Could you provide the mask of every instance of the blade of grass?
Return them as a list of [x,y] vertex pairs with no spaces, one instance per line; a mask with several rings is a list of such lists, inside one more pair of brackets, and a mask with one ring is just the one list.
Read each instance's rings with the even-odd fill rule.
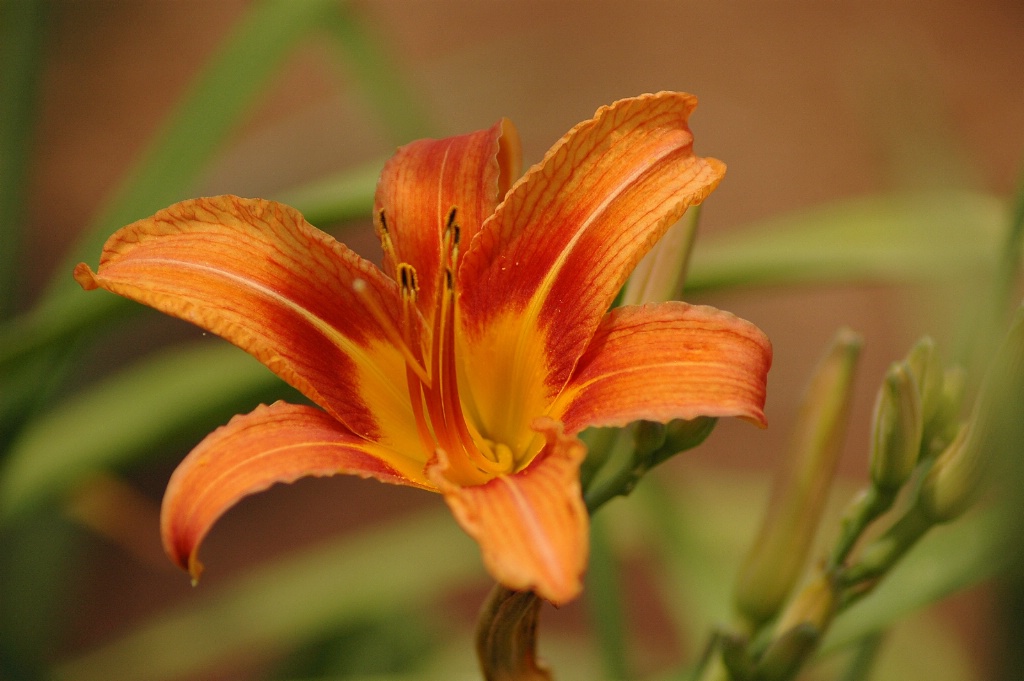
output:
[[105,240],[116,229],[187,196],[189,188],[231,130],[236,126],[297,42],[310,34],[333,9],[337,0],[308,0],[301,2],[266,0],[256,3],[199,76],[133,174],[90,225],[57,272],[36,310],[0,331],[0,364],[6,357],[23,355],[27,350],[58,342],[91,324],[122,314],[128,307],[123,299],[112,296],[81,296],[70,274],[76,262],[96,259]]
[[21,259],[21,239],[29,150],[35,116],[36,88],[44,35],[45,4],[36,0],[0,1],[0,320],[9,317],[15,309]]
[[410,90],[400,70],[393,62],[391,56],[379,48],[390,43],[382,37],[374,35],[363,19],[357,16],[357,12],[349,3],[338,3],[333,11],[326,16],[323,27],[342,58],[343,68],[352,75],[373,108],[373,113],[382,123],[396,143],[405,143],[415,139],[430,136],[433,126],[424,108]]
[[346,623],[358,623],[397,611],[424,607],[453,587],[463,587],[481,572],[475,547],[445,512],[437,511],[392,522],[253,570],[250,574],[200,602],[162,613],[110,644],[58,666],[53,677],[61,681],[107,681],[112,675],[136,681],[156,681],[199,677],[201,671],[222,660],[291,647]]

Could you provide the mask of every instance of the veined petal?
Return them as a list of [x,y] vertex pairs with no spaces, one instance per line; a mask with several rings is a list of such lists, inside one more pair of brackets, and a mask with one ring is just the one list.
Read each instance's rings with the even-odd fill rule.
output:
[[763,411],[767,376],[773,355],[769,340],[756,326],[729,313],[706,306],[696,306],[678,302],[619,307],[606,316],[552,411],[553,417],[563,419],[567,433],[575,433],[589,426],[622,426],[639,419],[666,422],[673,419],[691,419],[700,416],[737,416],[761,426],[767,425]]
[[375,225],[384,249],[384,270],[395,279],[397,266],[404,262],[415,269],[419,289],[418,303],[430,329],[433,317],[442,260],[442,238],[452,210],[456,211],[454,219],[461,229],[460,241],[463,252],[519,175],[521,159],[519,138],[511,122],[503,119],[488,129],[464,135],[440,139],[424,139],[402,146],[386,164],[380,177],[375,198]]
[[549,419],[538,419],[534,426],[545,436],[547,444],[527,468],[513,475],[498,476],[484,485],[461,487],[448,481],[444,474],[445,466],[443,459],[428,466],[427,475],[439,487],[454,515],[464,530],[480,544],[484,563],[491,575],[504,586],[516,590],[533,590],[542,597],[556,604],[564,604],[580,593],[588,552],[589,519],[582,499],[579,478],[579,466],[585,456],[585,448],[578,439],[564,436],[561,425]]
[[[417,441],[406,385],[406,365],[396,335],[402,323],[398,286],[376,267],[307,222],[295,209],[271,201],[224,196],[185,201],[119,230],[106,243],[96,274],[83,263],[75,269],[75,277],[85,289],[101,287],[201,326],[243,348],[358,434],[375,441],[385,436],[381,418],[388,419],[386,435],[396,447]],[[415,451],[425,462],[426,454],[416,446]]]
[[199,546],[215,522],[243,497],[263,490],[275,483],[290,483],[301,477],[352,474],[391,483],[433,489],[421,470],[411,465],[408,460],[351,433],[327,414],[315,408],[278,402],[269,406],[261,406],[249,414],[238,416],[206,437],[179,465],[170,479],[161,508],[161,531],[165,550],[171,559],[198,579],[203,567],[197,557]]
[[[522,430],[539,411],[510,414],[506,404],[547,404],[567,381],[607,308],[637,262],[689,206],[701,202],[719,183],[726,167],[720,161],[694,156],[688,120],[697,98],[683,93],[662,93],[621,101],[599,110],[594,118],[575,127],[511,190],[466,253],[460,271],[460,307],[467,374],[483,426],[497,440]],[[487,390],[496,383],[502,385],[500,400],[491,400]]]

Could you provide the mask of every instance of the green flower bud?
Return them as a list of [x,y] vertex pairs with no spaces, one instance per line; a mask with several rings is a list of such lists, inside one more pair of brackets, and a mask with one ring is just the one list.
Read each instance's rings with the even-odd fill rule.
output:
[[910,477],[917,463],[922,435],[922,405],[915,376],[908,362],[902,361],[891,366],[880,389],[876,400],[873,420],[870,459],[870,474],[873,485],[886,492],[899,489]]
[[671,421],[663,427],[663,440],[660,446],[651,454],[651,467],[657,465],[677,454],[693,448],[704,442],[714,429],[717,422],[716,418],[703,416],[688,420],[679,419]]
[[1018,437],[1024,417],[1024,410],[1021,406],[1024,399],[1024,307],[1018,309],[1008,334],[992,361],[967,424],[937,458],[921,486],[919,503],[934,522],[945,522],[956,518],[972,504],[980,491],[982,479],[990,461],[1004,460],[1018,452],[1020,444]]
[[681,299],[700,216],[700,206],[691,206],[681,220],[672,226],[635,268],[624,289],[621,304],[625,305]]
[[958,417],[961,410],[966,389],[966,374],[962,367],[956,366],[944,371],[942,388],[935,411],[931,419],[926,425],[923,437],[921,457],[931,458],[937,455],[946,448],[959,431],[961,423]]
[[975,424],[970,424],[962,427],[959,433],[945,450],[938,457],[922,483],[918,502],[928,517],[935,523],[947,522],[961,515],[973,502],[976,497],[980,482],[982,453],[979,447]]
[[938,410],[942,396],[944,381],[943,368],[933,340],[926,335],[918,341],[908,354],[906,361],[914,377],[920,397],[922,416],[922,423],[926,425],[930,423]]
[[804,397],[793,432],[793,438],[774,483],[769,509],[753,547],[741,567],[734,595],[735,609],[747,622],[755,627],[773,617],[781,607],[805,567],[807,556],[816,533],[842,447],[848,418],[854,373],[861,345],[860,336],[845,328],[838,333],[829,352],[819,365]]
[[761,681],[787,681],[795,677],[817,645],[833,618],[838,602],[838,592],[835,580],[829,574],[818,572],[786,608],[775,627],[776,637],[767,648],[757,665],[753,677]]

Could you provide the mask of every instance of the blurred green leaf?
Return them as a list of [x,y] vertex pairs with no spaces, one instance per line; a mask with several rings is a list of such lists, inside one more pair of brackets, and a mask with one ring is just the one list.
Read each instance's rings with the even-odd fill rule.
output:
[[297,208],[309,222],[323,229],[332,224],[359,219],[369,220],[373,211],[373,204],[377,181],[386,160],[380,159],[312,183],[275,194],[271,198]]
[[37,0],[0,1],[0,319],[6,318],[14,311],[21,261],[21,236],[23,228],[25,191],[29,149],[35,117],[36,92],[45,25],[46,4]]
[[368,26],[356,14],[349,3],[336,3],[336,10],[328,15],[322,27],[339,51],[344,69],[353,75],[360,88],[373,107],[373,113],[384,124],[394,142],[403,144],[416,139],[429,136],[433,127],[429,122],[429,116],[417,97],[411,92],[401,70],[393,63],[391,55],[380,47],[390,45],[384,36],[374,35]]
[[687,285],[688,291],[737,286],[834,282],[858,280],[902,282],[949,277],[954,274],[989,269],[996,263],[1004,232],[1006,204],[995,196],[953,191],[934,194],[879,196],[840,202],[753,224],[721,235],[698,239]]
[[192,678],[218,661],[292,648],[340,626],[391,616],[395,612],[426,607],[453,587],[464,587],[483,574],[475,546],[446,512],[441,510],[385,524],[253,570],[250,574],[194,604],[163,613],[113,643],[64,664],[55,670],[55,678],[64,681],[107,681],[113,677],[141,681]]
[[307,0],[300,2],[268,0],[256,3],[227,40],[218,54],[208,63],[126,183],[87,228],[85,235],[54,274],[50,288],[34,312],[0,329],[0,364],[35,348],[57,342],[82,329],[130,309],[125,300],[114,296],[83,296],[70,275],[76,263],[96,259],[106,238],[116,229],[187,197],[200,171],[217,152],[230,131],[238,124],[295,44],[323,22],[338,0]]
[[258,361],[226,343],[216,342],[156,353],[129,368],[81,392],[33,421],[13,443],[0,476],[0,520],[8,519],[30,507],[63,494],[78,481],[92,472],[122,466],[184,433],[207,427],[233,408],[278,389],[285,391],[285,385]]

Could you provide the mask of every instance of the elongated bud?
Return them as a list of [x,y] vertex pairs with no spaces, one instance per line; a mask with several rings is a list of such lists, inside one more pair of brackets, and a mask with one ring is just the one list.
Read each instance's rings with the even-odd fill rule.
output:
[[700,205],[689,208],[680,221],[673,225],[638,264],[634,270],[626,286],[621,303],[625,305],[681,299],[686,276],[699,221]]
[[943,382],[936,409],[930,421],[926,424],[922,444],[921,457],[932,458],[944,450],[960,430],[961,420],[958,416],[962,408],[966,387],[966,374],[962,367],[954,366],[946,370],[943,375]]
[[890,368],[880,389],[876,400],[873,420],[870,459],[870,473],[872,483],[881,490],[889,492],[898,489],[909,479],[917,463],[922,435],[922,403],[914,373],[907,362],[896,362]]
[[843,442],[849,411],[854,373],[861,345],[860,336],[845,328],[838,333],[828,353],[819,365],[805,395],[793,433],[793,439],[774,483],[770,506],[756,540],[741,569],[735,590],[734,603],[738,613],[754,627],[773,617],[784,603],[805,565],[807,555],[817,530]]
[[835,613],[838,600],[838,588],[835,579],[828,573],[819,572],[808,582],[782,614],[775,630],[781,635],[802,624],[810,624],[821,633],[826,629]]
[[944,378],[943,368],[933,340],[926,335],[918,341],[908,354],[906,361],[915,380],[920,398],[922,417],[922,424],[926,426],[932,422],[940,405],[943,390]]
[[990,462],[1006,459],[1017,454],[1020,448],[1018,437],[1024,417],[1024,315],[1022,306],[1015,315],[1012,326],[987,371],[986,376],[967,425],[938,457],[922,484],[919,502],[935,522],[945,522],[957,517],[972,504],[979,492],[984,474]]
[[788,681],[796,676],[830,624],[835,613],[838,600],[837,584],[829,574],[819,572],[810,580],[787,607],[775,627],[776,637],[767,648],[757,665],[753,677],[761,681]]
[[983,452],[979,450],[975,424],[970,424],[962,427],[959,433],[950,444],[938,457],[922,483],[920,494],[919,503],[929,519],[935,523],[947,522],[957,517],[971,505],[975,498],[979,485],[981,474],[981,460]]

